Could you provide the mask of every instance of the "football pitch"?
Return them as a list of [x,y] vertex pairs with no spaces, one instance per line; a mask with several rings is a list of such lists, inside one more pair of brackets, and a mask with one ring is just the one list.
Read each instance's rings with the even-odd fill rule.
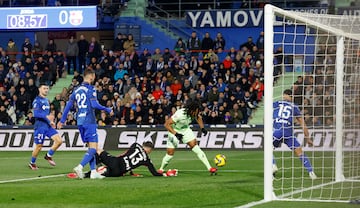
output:
[[[205,169],[203,165],[191,151],[182,150],[177,151],[174,158],[167,169],[178,169],[180,174],[176,177],[154,177],[148,172],[146,167],[137,168],[134,172],[144,175],[141,177],[128,176],[116,178],[107,178],[100,180],[80,179],[70,179],[65,176],[81,159],[85,152],[57,152],[53,159],[57,162],[57,167],[52,167],[43,159],[44,151],[39,155],[38,161],[39,171],[30,170],[27,165],[32,152],[0,152],[0,207],[47,207],[122,207],[127,208],[146,207],[177,207],[181,208],[190,207],[235,207],[263,199],[263,153],[259,151],[242,151],[206,150],[207,158],[212,158],[219,153],[225,154],[227,158],[227,165],[219,169],[217,176],[211,176]],[[280,202],[276,201],[259,205],[253,207],[293,207],[340,207],[344,208],[351,207],[358,207],[357,205],[338,203],[292,202]],[[150,156],[154,164],[159,167],[165,150],[155,150]],[[109,151],[116,155],[121,152]]]

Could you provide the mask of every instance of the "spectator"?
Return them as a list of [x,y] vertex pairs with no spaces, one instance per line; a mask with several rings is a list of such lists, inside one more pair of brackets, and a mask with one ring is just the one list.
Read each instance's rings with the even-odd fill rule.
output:
[[54,57],[54,61],[56,62],[57,70],[57,74],[59,78],[62,77],[63,77],[63,75],[65,68],[65,58],[61,50],[58,50],[55,56]]
[[155,89],[152,93],[153,96],[156,101],[157,101],[159,100],[162,95],[163,97],[164,92],[161,90],[159,85],[157,85],[156,84]]
[[[98,42],[95,37],[91,37],[91,39],[88,49],[88,54],[87,54],[89,59],[92,60],[90,59],[96,58],[97,61],[101,56],[102,53],[100,44]],[[92,68],[95,69],[95,67]]]
[[245,47],[250,51],[252,51],[253,47],[254,45],[255,47],[255,42],[254,44],[253,39],[250,35],[247,40],[248,41],[240,45],[240,50],[244,47]]
[[48,80],[50,80],[50,86],[53,86],[56,82],[59,77],[57,68],[57,64],[52,56],[51,58],[50,56],[48,63],[48,68],[49,72],[47,73],[49,73]]
[[264,33],[265,32],[261,31],[259,36],[256,42],[256,45],[260,52],[263,52],[264,48]]
[[120,64],[116,71],[114,76],[114,80],[116,81],[120,79],[123,79],[126,73],[127,75],[128,73],[128,72],[124,67],[123,63],[120,63]]
[[217,33],[216,39],[214,41],[214,49],[217,53],[218,52],[220,48],[221,51],[225,50],[225,46],[226,42],[221,33],[219,33],[221,32]]
[[6,111],[6,108],[4,104],[1,104],[0,107],[0,124],[3,125],[12,125],[12,122],[10,117]]
[[[71,67],[72,67],[74,72],[75,71],[77,70],[77,62],[76,60],[79,53],[79,50],[77,42],[76,43],[73,36],[71,36],[68,42],[67,47],[65,51],[66,56],[67,60],[67,73],[70,74],[71,72]],[[71,65],[72,63],[72,66]]]
[[22,45],[21,50],[22,52],[29,51],[27,52],[32,52],[32,44],[30,43],[30,39],[27,37],[26,37],[23,44]]
[[231,60],[234,61],[235,61],[235,60],[237,53],[237,52],[234,47],[231,47],[230,50],[227,55],[230,56]]
[[230,56],[228,54],[225,59],[224,59],[222,63],[224,67],[225,70],[230,70],[230,69],[232,65],[232,60]]
[[79,73],[82,74],[82,73],[86,67],[87,66],[86,59],[89,48],[89,42],[86,40],[84,35],[82,34],[81,33],[79,41],[77,43],[79,52],[78,53],[79,69]]
[[39,41],[35,41],[34,45],[32,49],[32,52],[34,60],[38,60],[36,59],[40,56],[42,56],[43,51],[43,47],[41,46]]
[[9,56],[7,54],[5,50],[2,50],[0,53],[0,64],[3,65],[7,70],[11,61]]
[[112,46],[112,50],[114,51],[123,52],[124,50],[124,43],[126,39],[126,38],[123,37],[122,33],[118,33],[116,38],[115,38]]
[[12,62],[16,62],[16,58],[18,50],[18,49],[15,43],[12,38],[10,38],[7,45],[6,52],[8,54],[10,62],[11,61]]
[[201,49],[203,53],[207,53],[210,48],[211,50],[214,46],[214,42],[210,36],[209,32],[206,32],[204,38],[202,40],[201,45]]
[[185,43],[183,42],[182,38],[179,38],[176,43],[174,47],[175,52],[178,53],[175,55],[181,56],[179,55],[184,55],[187,48]]
[[135,42],[132,34],[129,34],[126,41],[124,42],[124,46],[123,44],[125,54],[129,54],[128,55],[132,54],[135,50]]
[[57,46],[55,42],[54,43],[54,39],[49,39],[49,40],[45,48],[46,51],[50,51],[52,54],[56,52],[57,50]]
[[34,119],[33,114],[31,110],[29,112],[28,110],[27,116],[24,122],[24,125],[29,126],[30,126],[35,124],[35,117]]
[[162,56],[161,52],[159,48],[156,48],[154,53],[151,57],[152,59],[155,63],[159,62],[159,59],[163,57]]
[[264,89],[264,84],[260,81],[259,77],[256,77],[255,81],[252,85],[251,87],[254,91],[255,94],[256,92],[257,98],[257,102],[260,102],[262,100]]
[[75,79],[79,85],[80,84],[82,83],[84,78],[83,77],[78,71],[74,71],[74,75],[73,79]]
[[30,101],[32,102],[38,94],[38,87],[35,85],[34,80],[33,78],[29,78],[27,83],[27,87],[26,90],[29,96]]
[[190,51],[191,52],[191,56],[199,57],[198,56],[198,55],[201,49],[201,41],[197,36],[197,34],[194,30],[191,34],[191,36],[188,41],[187,43],[187,47]]
[[[6,76],[7,77],[9,72],[10,71],[5,70],[5,68],[3,64],[0,64],[0,83],[4,82]],[[14,75],[14,73],[11,68],[12,75],[11,73],[12,76],[8,75],[11,77],[8,77],[11,80]]]
[[170,58],[171,58],[175,57],[170,53],[170,49],[169,48],[165,48],[164,51],[164,53],[162,55],[163,58],[165,63],[169,64],[169,62]]
[[27,113],[30,108],[31,103],[29,102],[31,101],[30,98],[29,94],[26,92],[26,88],[23,86],[21,86],[20,89],[19,93],[16,94],[18,98],[17,101],[16,109],[18,117],[21,117]]

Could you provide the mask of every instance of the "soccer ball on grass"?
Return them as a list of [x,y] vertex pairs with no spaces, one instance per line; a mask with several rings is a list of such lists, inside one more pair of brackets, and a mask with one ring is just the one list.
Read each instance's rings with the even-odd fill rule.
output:
[[221,154],[217,154],[214,159],[214,162],[217,167],[221,167],[225,166],[226,162],[226,158],[225,155]]

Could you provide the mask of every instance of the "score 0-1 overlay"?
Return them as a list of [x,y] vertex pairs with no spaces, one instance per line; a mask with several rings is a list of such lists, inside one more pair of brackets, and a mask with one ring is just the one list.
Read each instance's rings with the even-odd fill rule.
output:
[[97,28],[97,10],[96,6],[80,6],[78,7],[27,7],[5,8],[0,8],[0,19],[5,20],[0,22],[0,30],[7,29],[7,30],[16,29],[68,29],[75,28],[73,29],[82,28]]

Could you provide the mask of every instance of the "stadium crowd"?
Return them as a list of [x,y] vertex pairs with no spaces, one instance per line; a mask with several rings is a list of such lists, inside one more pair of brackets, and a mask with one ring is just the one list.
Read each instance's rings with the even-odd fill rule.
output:
[[[296,98],[296,102],[303,108],[306,123],[311,126],[335,126],[336,122],[336,48],[336,36],[328,34],[320,38],[319,37],[317,54],[315,59],[314,70],[303,77],[299,77],[298,80],[294,84],[294,93]],[[342,101],[343,109],[343,119],[345,126],[352,127],[360,122],[360,113],[359,108],[360,100],[359,96],[358,71],[358,61],[360,56],[359,43],[355,41],[353,42],[347,42],[345,47],[344,74],[344,88],[343,86],[344,97]],[[303,96],[300,96],[301,92]]]
[[[263,31],[254,43],[251,36],[247,41],[239,46],[226,48],[226,42],[220,33],[213,39],[208,33],[201,39],[194,31],[188,40],[183,40],[179,38],[172,48],[157,49],[152,53],[146,48],[139,52],[134,49],[135,43],[131,34],[118,34],[111,48],[102,50],[97,40],[93,36],[88,40],[81,34],[79,40],[70,37],[66,51],[57,50],[55,40],[50,40],[44,48],[37,41],[32,45],[27,37],[19,48],[11,38],[6,47],[0,47],[0,123],[10,125],[32,125],[34,121],[31,110],[31,104],[37,93],[37,87],[40,82],[46,81],[51,86],[74,70],[72,83],[54,98],[49,98],[51,102],[51,110],[58,121],[62,114],[64,107],[69,95],[83,80],[82,73],[86,66],[95,69],[97,79],[95,84],[99,101],[103,105],[113,108],[115,114],[111,117],[102,112],[97,112],[99,125],[158,124],[163,124],[166,117],[170,116],[189,99],[199,99],[202,103],[202,114],[206,124],[246,124],[263,96],[263,46],[264,36]],[[65,125],[76,125],[74,108],[68,117]],[[21,54],[21,58],[17,59],[16,54]],[[18,122],[26,118],[24,123]]]

